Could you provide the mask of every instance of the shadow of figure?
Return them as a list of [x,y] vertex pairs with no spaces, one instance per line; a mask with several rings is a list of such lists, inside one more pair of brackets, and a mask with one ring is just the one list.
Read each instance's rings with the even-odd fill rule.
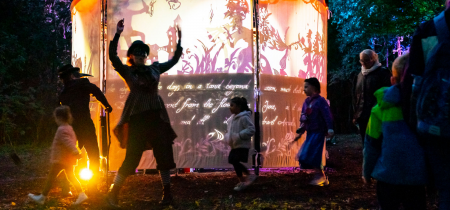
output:
[[[142,40],[145,44],[145,33],[135,30],[132,27],[132,19],[134,15],[137,15],[145,13],[149,13],[150,9],[150,8],[146,3],[144,0],[140,0],[142,1],[142,9],[138,10],[134,10],[128,9],[129,5],[130,5],[129,0],[125,0],[124,2],[120,4],[121,16],[123,19],[124,17],[124,22],[125,28],[130,28],[128,29],[124,30],[130,32],[128,33],[124,33],[123,36],[126,42],[127,46],[131,46],[132,42],[131,37],[135,36],[139,36],[141,38],[138,40]],[[120,50],[120,55],[126,54],[126,50]]]
[[[230,1],[226,4],[227,10],[224,14],[226,19],[230,21],[229,23],[213,28],[207,28],[209,41],[215,44],[209,49],[204,47],[204,54],[201,60],[197,59],[198,55],[189,55],[188,50],[187,53],[189,57],[196,56],[197,64],[194,74],[203,73],[215,73],[219,72],[230,73],[240,73],[251,72],[253,71],[252,58],[252,50],[251,46],[252,40],[252,33],[251,29],[244,27],[243,22],[249,13],[249,8],[248,3],[244,0],[239,0],[237,1]],[[225,64],[224,68],[215,68],[218,55],[222,50],[225,56]],[[241,40],[249,44],[247,48],[237,48],[236,45]],[[218,47],[217,51],[215,55],[211,55],[214,47]],[[212,8],[211,10],[211,21],[214,14]],[[208,68],[203,68],[205,66]]]

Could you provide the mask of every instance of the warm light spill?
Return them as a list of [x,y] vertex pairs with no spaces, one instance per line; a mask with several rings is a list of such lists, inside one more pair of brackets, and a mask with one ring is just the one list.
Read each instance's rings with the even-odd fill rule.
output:
[[86,180],[86,181],[91,179],[93,175],[92,171],[87,168],[85,168],[81,170],[80,173],[80,178],[84,180]]

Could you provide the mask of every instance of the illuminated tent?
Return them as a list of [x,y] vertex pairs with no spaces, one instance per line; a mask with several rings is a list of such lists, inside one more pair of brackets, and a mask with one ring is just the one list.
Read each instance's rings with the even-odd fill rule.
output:
[[[166,104],[172,124],[178,136],[173,147],[177,168],[228,168],[227,157],[231,148],[222,141],[226,128],[226,119],[231,115],[228,109],[229,100],[235,96],[243,96],[247,98],[252,109],[256,111],[255,120],[260,128],[260,134],[253,139],[264,158],[263,167],[290,167],[299,165],[294,158],[300,145],[288,148],[288,144],[293,138],[298,127],[302,103],[306,97],[303,92],[304,78],[317,77],[322,85],[322,96],[326,97],[327,65],[327,31],[328,9],[323,0],[273,0],[261,1],[257,4],[250,0],[107,0],[79,0],[72,3],[73,37],[72,63],[86,73],[94,75],[91,81],[105,91],[106,95],[114,110],[111,114],[111,127],[115,126],[119,119],[128,93],[124,83],[111,66],[107,54],[110,40],[114,37],[117,22],[121,19],[125,18],[125,29],[119,41],[118,52],[122,61],[126,64],[126,51],[134,40],[142,40],[151,47],[148,64],[155,61],[164,62],[173,56],[177,41],[176,26],[181,25],[183,34],[182,45],[184,49],[182,57],[177,65],[161,77],[159,91]],[[100,145],[105,156],[106,131],[101,129],[104,113],[96,103],[91,103],[91,114],[97,127]],[[117,170],[124,158],[125,150],[119,148],[118,142],[113,135],[110,151],[110,170]],[[155,168],[155,162],[151,151],[146,151],[138,168]],[[254,13],[259,17],[258,28],[255,23]]]

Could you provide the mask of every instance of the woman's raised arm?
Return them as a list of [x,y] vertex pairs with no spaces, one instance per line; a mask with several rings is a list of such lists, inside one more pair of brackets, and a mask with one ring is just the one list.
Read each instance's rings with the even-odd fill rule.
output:
[[123,31],[124,27],[123,23],[124,19],[123,19],[119,21],[117,25],[117,30],[115,35],[113,39],[110,43],[109,50],[109,58],[112,63],[112,65],[115,69],[117,71],[121,74],[120,70],[122,69],[123,65],[120,59],[117,54],[117,49],[118,41],[120,37],[120,35]]

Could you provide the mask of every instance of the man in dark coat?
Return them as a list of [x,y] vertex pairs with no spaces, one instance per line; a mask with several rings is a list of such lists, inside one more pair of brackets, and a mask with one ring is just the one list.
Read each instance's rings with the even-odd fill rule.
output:
[[370,116],[372,108],[378,103],[374,95],[375,91],[383,87],[389,87],[391,84],[390,80],[391,76],[391,72],[387,68],[382,66],[378,59],[378,56],[373,50],[367,49],[360,53],[361,72],[355,77],[353,95],[353,111],[354,109],[353,123],[358,124],[363,145],[364,143],[365,133]]
[[[424,73],[427,61],[428,55],[438,43],[437,32],[434,20],[432,19],[418,26],[413,36],[410,52],[410,56],[409,65],[403,76],[401,90],[403,110],[403,114],[414,130],[417,124],[415,111],[415,106],[411,106],[411,99],[413,80],[413,75],[422,76]],[[419,138],[424,148],[429,172],[432,183],[434,184],[438,191],[439,197],[439,209],[450,209],[450,142],[443,137],[431,136],[420,134]],[[444,18],[448,29],[450,29],[450,0],[446,0],[446,9],[444,13]]]
[[104,107],[106,112],[111,112],[112,109],[106,98],[100,89],[86,78],[79,78],[82,76],[86,76],[79,73],[80,69],[68,64],[58,70],[58,75],[64,84],[64,88],[60,94],[59,101],[61,105],[66,105],[70,107],[73,119],[72,126],[78,139],[78,146],[81,150],[84,147],[89,158],[89,167],[94,175],[91,180],[92,185],[88,187],[89,191],[93,192],[97,191],[96,185],[97,183],[95,179],[98,174],[100,162],[99,148],[94,124],[91,118],[89,104],[91,95],[95,97]]

